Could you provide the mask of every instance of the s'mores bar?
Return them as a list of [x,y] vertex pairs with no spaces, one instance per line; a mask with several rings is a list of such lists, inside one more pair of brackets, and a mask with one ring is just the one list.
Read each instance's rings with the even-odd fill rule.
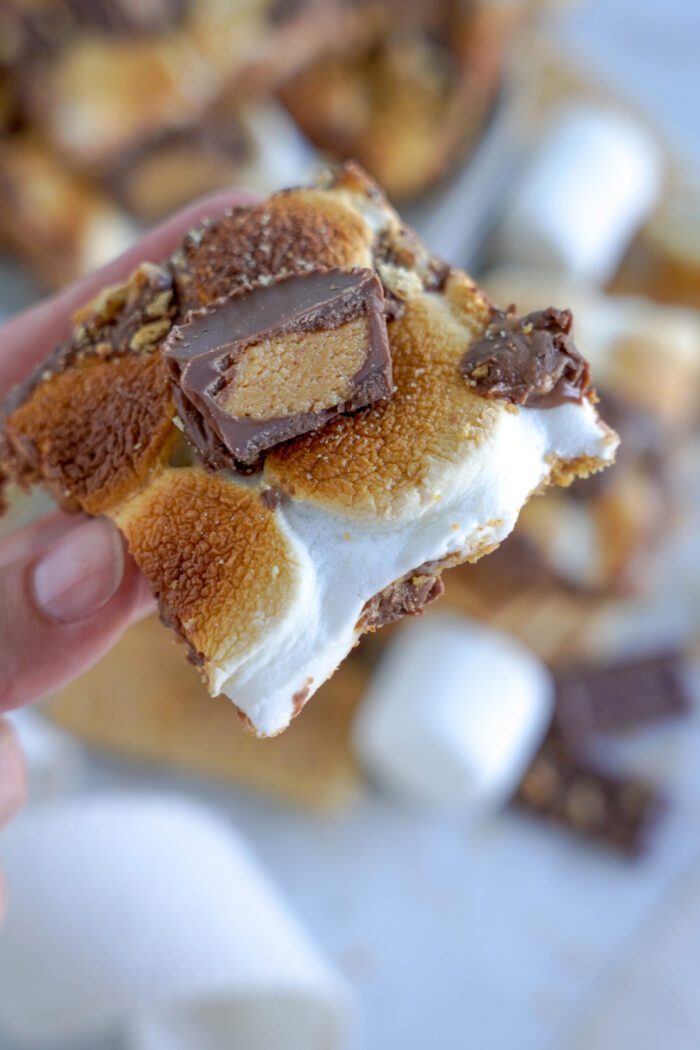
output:
[[392,199],[405,200],[418,196],[449,171],[454,162],[474,143],[498,93],[509,43],[523,19],[524,5],[513,0],[500,3],[441,0],[430,4],[384,3],[386,20],[370,40],[337,53],[327,53],[281,85],[280,97],[311,142],[338,159],[357,158],[383,186]]
[[663,302],[700,309],[700,188],[696,185],[688,185],[681,188],[677,187],[667,194],[633,242],[611,284],[612,292],[625,294],[642,294]]
[[[10,0],[0,0],[0,4],[18,9],[15,34],[24,40],[18,64],[26,115],[72,167],[95,176],[108,176],[125,154],[180,130],[193,128],[222,95],[234,90],[241,99],[255,92],[269,92],[285,77],[319,55],[337,35],[353,35],[362,29],[362,20],[353,7],[335,0],[299,0],[295,3],[282,3],[278,0],[238,0],[234,3],[211,0],[165,0],[141,5],[127,0],[101,0],[93,6],[88,0],[46,0],[29,10]],[[53,30],[60,12],[61,32]]]
[[365,632],[420,609],[440,594],[442,569],[487,554],[512,530],[521,507],[535,491],[598,471],[613,461],[618,437],[599,418],[585,363],[573,342],[567,311],[545,310],[520,318],[498,311],[467,275],[433,258],[360,169],[351,165],[307,188],[282,191],[264,203],[236,208],[190,232],[175,255],[161,265],[143,264],[123,286],[106,289],[76,314],[73,334],[3,406],[0,472],[17,483],[44,482],[67,506],[114,519],[158,598],[161,617],[186,642],[212,693],[226,693],[259,736],[281,731]]

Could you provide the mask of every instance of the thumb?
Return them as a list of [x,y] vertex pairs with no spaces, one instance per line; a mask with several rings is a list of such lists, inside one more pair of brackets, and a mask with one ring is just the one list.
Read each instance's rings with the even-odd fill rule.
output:
[[114,525],[106,519],[97,518],[62,527],[55,519],[9,539],[15,557],[6,562],[0,556],[0,711],[31,702],[66,684],[98,659],[130,623],[154,606],[145,581],[125,550],[121,537]]

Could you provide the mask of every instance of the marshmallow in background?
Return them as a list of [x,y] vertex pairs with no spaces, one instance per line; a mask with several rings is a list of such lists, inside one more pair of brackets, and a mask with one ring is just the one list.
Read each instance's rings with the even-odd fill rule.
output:
[[319,163],[318,154],[302,134],[282,106],[273,102],[251,103],[241,111],[240,118],[253,147],[251,160],[242,169],[239,178],[241,185],[250,185],[260,192],[272,193],[290,186],[300,185],[310,180]]
[[495,236],[495,251],[500,261],[549,268],[603,286],[615,273],[632,239],[660,197],[664,173],[659,144],[643,125],[620,113],[582,107],[561,112],[546,130],[538,147],[514,186]]
[[241,840],[232,830],[196,806],[155,795],[131,795],[51,802],[29,810],[14,822],[0,842],[0,861],[8,887],[8,915],[0,939],[0,1046],[3,1032],[46,1050],[56,1041],[88,1040],[119,1025],[131,1050],[286,1050],[293,1045],[309,1050],[336,1050],[344,1045],[348,1008],[344,987],[318,955]]
[[360,708],[353,729],[355,752],[361,763],[378,782],[410,802],[464,809],[480,814],[503,804],[517,787],[550,722],[554,689],[548,672],[535,656],[508,636],[456,616],[432,615],[406,624],[389,645]]

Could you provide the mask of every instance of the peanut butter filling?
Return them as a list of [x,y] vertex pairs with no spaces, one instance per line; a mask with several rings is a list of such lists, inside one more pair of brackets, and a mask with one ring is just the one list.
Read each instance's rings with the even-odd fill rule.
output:
[[335,329],[311,332],[290,332],[278,337],[266,338],[246,350],[237,364],[235,385],[224,388],[220,403],[224,410],[235,416],[244,416],[255,421],[262,421],[299,413],[318,412],[342,403],[352,396],[355,377],[366,359],[370,336],[369,323],[366,317],[359,317]]

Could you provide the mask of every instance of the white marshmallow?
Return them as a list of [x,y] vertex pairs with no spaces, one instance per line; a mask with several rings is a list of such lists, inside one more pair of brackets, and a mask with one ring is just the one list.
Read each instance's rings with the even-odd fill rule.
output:
[[577,108],[559,114],[543,137],[543,143],[524,170],[504,211],[496,238],[497,255],[510,262],[546,267],[602,285],[614,274],[631,240],[659,198],[662,186],[663,170],[659,145],[641,124],[625,116],[593,108]]
[[[415,492],[415,501],[398,520],[358,520],[293,500],[283,503],[275,513],[292,545],[300,570],[300,584],[294,605],[285,619],[270,625],[267,635],[244,656],[209,668],[212,691],[226,693],[249,718],[260,735],[271,735],[283,729],[294,715],[293,696],[311,682],[314,689],[327,679],[354,645],[362,609],[369,599],[420,565],[460,551],[465,558],[488,545],[500,543],[514,527],[520,508],[550,474],[552,458],[569,460],[585,454],[612,462],[617,442],[601,424],[592,405],[586,400],[549,409],[526,409],[503,413],[476,455],[444,472],[440,492]],[[231,484],[251,484],[232,477]]]
[[434,615],[406,624],[386,652],[356,718],[353,735],[356,754],[363,765],[382,785],[411,802],[449,808],[461,808],[477,815],[500,806],[512,795],[542,738],[551,716],[553,687],[549,673],[536,657],[508,636],[456,616]]

